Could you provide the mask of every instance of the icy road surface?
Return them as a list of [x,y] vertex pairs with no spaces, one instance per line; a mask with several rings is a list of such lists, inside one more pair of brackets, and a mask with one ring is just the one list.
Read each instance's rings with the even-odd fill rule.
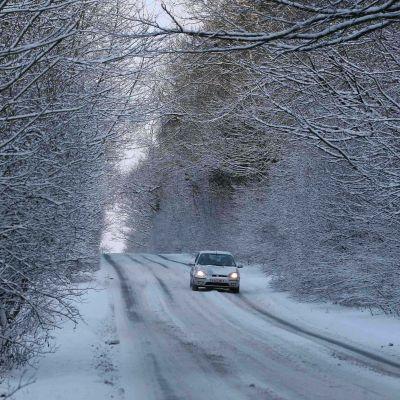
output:
[[400,364],[397,359],[382,353],[375,353],[376,357],[363,347],[356,348],[332,335],[311,330],[309,326],[289,323],[280,315],[272,315],[259,300],[268,281],[257,268],[245,267],[242,271],[242,289],[240,295],[216,291],[192,292],[189,287],[189,268],[186,264],[188,257],[176,256],[112,254],[103,256],[103,265],[109,275],[121,355],[120,365],[121,383],[124,387],[124,398],[132,400],[247,399],[308,399],[341,400],[400,399]]

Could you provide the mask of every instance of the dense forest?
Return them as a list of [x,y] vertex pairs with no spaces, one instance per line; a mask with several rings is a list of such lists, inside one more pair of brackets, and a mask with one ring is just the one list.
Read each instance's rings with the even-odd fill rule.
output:
[[[335,37],[328,36],[307,40],[312,35],[303,32],[291,40],[266,45],[257,39],[272,30],[286,31],[273,16],[284,15],[288,22],[298,18],[302,11],[266,2],[226,1],[214,2],[192,2],[192,16],[199,16],[202,34],[176,37],[173,46],[181,49],[181,54],[165,55],[162,77],[157,77],[154,92],[154,103],[159,104],[154,122],[149,130],[147,155],[126,178],[123,204],[131,232],[127,242],[130,251],[191,252],[201,248],[228,249],[245,260],[263,264],[267,273],[273,274],[275,286],[301,298],[310,300],[321,299],[398,314],[400,310],[399,283],[399,115],[400,54],[398,25],[389,25],[349,44],[344,40],[335,42]],[[255,38],[250,46],[241,40],[250,30]],[[318,25],[310,28],[316,38],[325,28]],[[179,33],[181,27],[177,21],[177,28],[169,34]],[[355,36],[357,27],[350,30]]]

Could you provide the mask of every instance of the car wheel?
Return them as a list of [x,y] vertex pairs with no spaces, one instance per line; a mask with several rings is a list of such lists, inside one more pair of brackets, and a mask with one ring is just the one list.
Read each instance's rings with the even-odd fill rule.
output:
[[238,286],[237,288],[233,288],[230,290],[234,293],[239,293],[240,292],[240,288]]
[[198,291],[198,286],[193,284],[192,283],[191,288],[193,291]]

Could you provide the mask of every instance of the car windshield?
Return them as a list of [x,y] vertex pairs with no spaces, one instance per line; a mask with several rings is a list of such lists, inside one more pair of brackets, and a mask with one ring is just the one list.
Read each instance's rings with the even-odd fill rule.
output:
[[204,253],[199,256],[198,263],[200,265],[206,265],[225,266],[235,266],[235,264],[234,260],[232,256],[228,254],[227,254]]

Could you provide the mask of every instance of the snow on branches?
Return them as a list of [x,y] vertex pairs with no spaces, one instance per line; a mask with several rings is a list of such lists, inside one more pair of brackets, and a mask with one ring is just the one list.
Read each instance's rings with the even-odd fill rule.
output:
[[[400,154],[399,1],[323,1],[225,1],[211,2],[199,0],[191,3],[182,21],[175,15],[170,28],[145,20],[155,37],[180,36],[180,40],[170,42],[161,52],[170,54],[171,67],[159,88],[161,111],[154,145],[147,158],[130,177],[138,182],[146,175],[158,191],[130,197],[135,213],[130,213],[132,224],[138,223],[144,228],[129,239],[151,250],[192,250],[203,247],[234,249],[245,257],[264,262],[279,286],[304,298],[330,300],[346,305],[376,308],[388,313],[400,314],[398,259],[400,252],[399,158]],[[195,22],[195,28],[188,28],[190,22]]]
[[[164,6],[164,10],[171,20],[171,25],[163,25],[155,20],[142,20],[153,29],[147,33],[153,37],[186,36],[198,39],[197,44],[190,49],[191,52],[208,52],[241,51],[266,46],[279,52],[306,51],[357,41],[374,32],[400,22],[400,5],[397,0],[363,1],[348,0],[330,1],[310,1],[306,0],[292,1],[285,0],[257,1],[247,1],[235,0],[228,3],[224,1],[211,2],[200,0],[188,4],[189,12],[184,18],[180,18]],[[250,22],[256,20],[256,25]]]
[[[144,42],[131,41],[128,48],[117,36],[118,31],[125,28],[131,10],[128,3],[111,0],[88,1],[84,0],[30,1],[0,1],[0,197],[0,371],[23,362],[41,349],[51,330],[62,318],[78,318],[72,303],[79,293],[74,285],[80,273],[90,270],[97,264],[106,195],[105,179],[110,170],[109,160],[118,153],[119,139],[127,130],[127,110],[132,108],[136,87],[143,63],[134,61]],[[136,28],[130,24],[129,31],[133,32]],[[129,111],[129,118],[133,119],[133,113]]]

